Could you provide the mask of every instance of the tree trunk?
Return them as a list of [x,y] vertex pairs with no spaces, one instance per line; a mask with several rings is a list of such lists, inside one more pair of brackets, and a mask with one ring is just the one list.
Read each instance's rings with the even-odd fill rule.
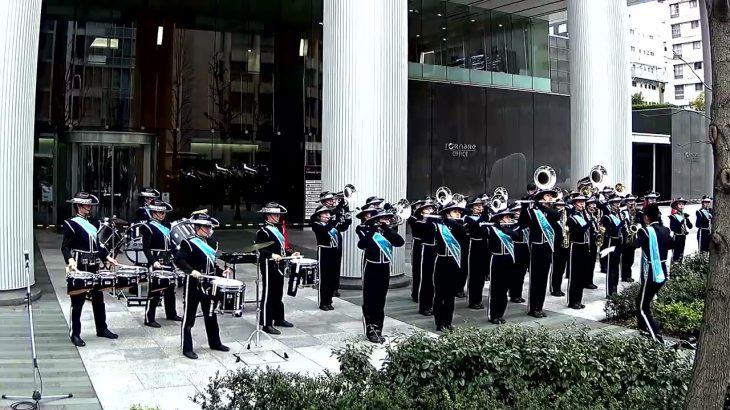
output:
[[728,0],[708,1],[708,5],[712,5],[709,11],[710,36],[712,55],[712,75],[714,84],[711,113],[712,117],[709,133],[709,140],[713,149],[715,177],[714,184],[714,212],[710,250],[710,269],[705,304],[704,321],[700,332],[699,347],[695,359],[692,380],[686,406],[687,410],[701,410],[722,409],[730,379],[730,255],[729,251],[730,213],[730,17],[727,6]]

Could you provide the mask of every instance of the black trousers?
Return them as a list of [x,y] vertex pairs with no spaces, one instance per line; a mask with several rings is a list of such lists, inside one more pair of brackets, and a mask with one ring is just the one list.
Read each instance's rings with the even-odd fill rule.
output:
[[181,329],[182,349],[183,353],[193,351],[192,329],[195,323],[197,311],[199,305],[203,313],[204,322],[208,343],[211,349],[222,345],[219,333],[219,328],[217,320],[217,315],[211,311],[211,299],[206,290],[200,287],[198,280],[187,275],[185,283],[185,295],[184,314]]
[[319,247],[318,252],[318,260],[320,280],[319,287],[320,306],[327,306],[332,304],[334,292],[337,288],[341,267],[341,251],[337,248],[331,248]]
[[468,301],[469,305],[476,305],[482,303],[484,286],[489,270],[489,250],[486,244],[486,240],[471,240],[470,243],[469,255],[467,267]]
[[285,314],[283,300],[284,278],[284,274],[279,268],[279,264],[269,259],[264,259],[260,264],[263,285],[262,289],[261,312],[259,323],[264,326],[270,326],[277,322],[285,320]]
[[[530,263],[530,254],[529,245],[526,243],[515,243],[514,249],[515,253],[515,259],[514,274],[510,279],[509,294],[510,298],[521,298],[523,293],[524,279]],[[494,272],[491,273],[493,276]]]
[[145,324],[155,321],[157,307],[161,299],[164,298],[164,306],[167,319],[174,319],[177,315],[175,293],[175,285],[172,285],[167,288],[162,290],[149,292],[146,303],[145,312]]
[[434,296],[434,272],[437,253],[434,245],[423,245],[422,251],[421,272],[421,281],[420,281],[418,294],[419,310],[422,311],[430,310],[433,308]]
[[626,281],[632,278],[632,268],[635,258],[635,249],[630,246],[625,246],[621,253],[621,280]]
[[610,252],[606,257],[607,261],[606,286],[606,297],[617,293],[617,291],[619,280],[619,271],[621,264],[622,242],[621,238],[611,238],[607,238],[607,247],[617,247],[614,251]]
[[594,277],[596,262],[598,255],[598,250],[597,246],[595,242],[591,242],[589,248],[590,260],[590,264],[588,276],[586,279],[585,287],[594,284]]
[[384,310],[389,286],[390,274],[390,263],[375,263],[365,260],[364,265],[362,279],[363,300],[362,305],[363,319],[365,327],[365,334],[367,335],[369,329],[378,330],[382,331],[385,315]]
[[422,255],[422,240],[414,239],[412,243],[411,257],[412,277],[412,282],[411,297],[413,301],[418,301],[419,295],[419,291],[421,279]]
[[[103,291],[99,289],[91,289],[88,293],[91,299],[92,308],[94,316],[95,326],[97,335],[107,329],[105,306]],[[80,337],[81,329],[81,315],[87,296],[87,292],[82,294],[70,296],[71,304],[71,320],[72,324],[70,332],[70,336]],[[77,267],[83,271],[95,273],[98,269],[98,265],[86,265]]]
[[531,312],[542,311],[546,294],[548,279],[552,265],[552,257],[553,252],[549,244],[546,242],[541,244],[532,244],[531,247],[529,274],[530,281],[529,286],[528,311]]
[[583,290],[588,283],[588,279],[592,276],[592,272],[595,265],[595,256],[591,253],[589,244],[581,244],[571,243],[569,250],[568,277],[568,304],[582,304]]
[[672,262],[680,262],[683,258],[686,242],[686,235],[678,234],[674,234],[674,246],[672,258]]
[[454,277],[456,280],[454,284],[455,286],[455,294],[464,292],[467,284],[468,276],[468,267],[470,255],[469,246],[466,244],[461,247],[462,251],[462,257],[460,267],[456,273]]
[[638,314],[638,325],[640,329],[648,331],[652,337],[656,340],[661,333],[660,324],[653,316],[651,310],[651,303],[653,299],[658,292],[663,287],[664,283],[657,283],[649,279],[647,279],[642,282],[642,290],[639,295],[637,300]]
[[[608,256],[599,258],[600,266],[600,273],[606,273],[607,271]],[[597,252],[598,253],[599,253],[607,248],[609,243],[609,239],[604,232],[604,240],[603,244]]]
[[562,281],[566,271],[566,266],[568,262],[569,252],[569,248],[563,248],[561,243],[556,240],[555,250],[553,254],[553,266],[551,272],[551,292],[561,292]]
[[511,281],[509,280],[514,276],[516,266],[510,254],[505,255],[491,255],[490,262],[490,271],[492,272],[489,289],[488,298],[489,298],[487,316],[489,320],[503,317],[507,306],[507,296]]
[[700,252],[709,252],[709,246],[711,233],[710,229],[702,228],[698,230],[698,244]]
[[451,325],[453,320],[454,302],[456,293],[460,291],[464,287],[458,287],[459,283],[454,280],[460,274],[461,270],[456,261],[451,257],[437,256],[434,273],[434,300],[433,313],[436,326]]

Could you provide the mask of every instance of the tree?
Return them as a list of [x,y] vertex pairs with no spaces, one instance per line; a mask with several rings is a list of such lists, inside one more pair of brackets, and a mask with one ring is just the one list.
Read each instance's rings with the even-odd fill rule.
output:
[[686,410],[699,410],[722,409],[724,404],[730,377],[730,238],[727,233],[730,225],[730,152],[730,80],[730,16],[730,0],[707,0],[712,60],[713,95],[711,110],[711,122],[708,134],[713,151],[715,175],[714,184],[715,208],[710,246],[710,270],[705,304],[704,319],[700,334],[699,345],[694,364],[692,381],[688,395]]
[[700,93],[699,93],[695,99],[690,103],[690,105],[694,110],[704,112],[705,110],[705,100],[704,91]]
[[637,92],[632,95],[632,105],[641,105],[646,104],[646,101],[645,101],[641,92]]
[[221,135],[224,139],[230,138],[229,132],[231,131],[232,122],[242,114],[234,110],[230,102],[231,87],[230,72],[228,65],[228,61],[223,51],[216,51],[209,64],[208,70],[210,79],[209,92],[217,113],[212,113],[204,112],[204,114],[214,125],[216,129],[220,131]]

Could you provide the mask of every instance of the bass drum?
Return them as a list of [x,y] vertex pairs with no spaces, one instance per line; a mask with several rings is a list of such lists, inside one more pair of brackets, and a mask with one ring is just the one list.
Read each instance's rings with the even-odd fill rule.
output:
[[123,251],[128,260],[137,265],[145,264],[148,262],[143,251],[143,240],[139,230],[146,222],[140,222],[131,225],[125,233]]
[[115,226],[107,221],[103,221],[98,228],[97,237],[98,241],[105,246],[112,255],[112,257],[117,257],[119,250],[123,243],[123,236]]
[[175,221],[171,223],[170,236],[171,241],[174,245],[173,249],[175,249],[181,244],[183,240],[188,239],[196,235],[192,223],[187,219],[180,219],[182,220]]

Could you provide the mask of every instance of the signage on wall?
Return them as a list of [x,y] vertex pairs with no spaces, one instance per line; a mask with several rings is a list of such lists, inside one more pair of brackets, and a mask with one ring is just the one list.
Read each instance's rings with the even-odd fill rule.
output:
[[319,200],[319,196],[322,190],[322,184],[321,180],[305,180],[305,210],[304,221],[309,220],[309,217],[313,214],[315,210],[320,204]]
[[698,153],[686,152],[684,154],[685,161],[686,160],[690,162],[695,162],[699,160],[699,155]]
[[448,143],[444,143],[443,150],[451,153],[452,157],[466,158],[474,154],[477,150],[477,144],[472,144],[454,143],[450,142]]

